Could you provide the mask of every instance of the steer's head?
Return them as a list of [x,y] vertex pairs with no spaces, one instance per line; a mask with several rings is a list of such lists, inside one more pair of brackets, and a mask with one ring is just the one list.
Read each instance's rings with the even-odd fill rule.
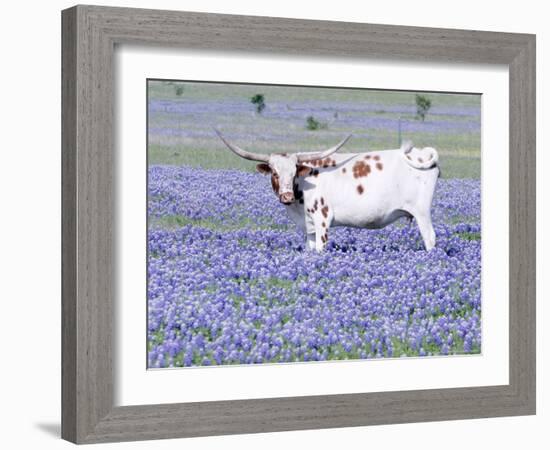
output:
[[297,176],[305,176],[313,169],[305,164],[312,161],[323,159],[336,152],[346,143],[350,136],[348,136],[337,145],[321,152],[299,153],[277,153],[265,154],[253,153],[242,149],[231,143],[217,130],[215,130],[220,138],[230,150],[239,156],[246,159],[260,162],[257,166],[257,170],[261,173],[271,175],[271,182],[274,191],[282,204],[289,205],[295,201],[294,192],[294,181]]

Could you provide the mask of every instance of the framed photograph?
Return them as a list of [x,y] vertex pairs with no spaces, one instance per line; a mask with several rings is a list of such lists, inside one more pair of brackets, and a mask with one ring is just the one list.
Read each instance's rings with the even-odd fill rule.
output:
[[534,35],[87,6],[76,6],[62,12],[63,149],[62,437],[77,444],[535,414],[535,39]]

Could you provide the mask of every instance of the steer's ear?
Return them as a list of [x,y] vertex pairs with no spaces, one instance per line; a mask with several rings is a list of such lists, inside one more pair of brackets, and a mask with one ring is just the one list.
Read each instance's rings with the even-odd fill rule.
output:
[[264,163],[260,163],[262,164],[258,164],[256,167],[258,171],[259,172],[263,174],[269,174],[271,173],[271,169],[269,165]]
[[310,174],[312,170],[310,167],[303,165],[298,165],[297,168],[296,175],[300,177],[309,175]]

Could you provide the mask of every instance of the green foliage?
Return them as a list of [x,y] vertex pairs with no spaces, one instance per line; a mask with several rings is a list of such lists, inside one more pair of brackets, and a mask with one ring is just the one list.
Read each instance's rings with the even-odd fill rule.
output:
[[182,95],[184,91],[184,87],[180,85],[175,87],[175,93],[177,96],[181,96]]
[[313,117],[315,116],[308,116],[306,119],[306,129],[313,131],[321,129],[325,129],[329,127],[327,125],[326,123],[322,123],[318,121]]
[[259,114],[261,114],[265,108],[265,98],[263,94],[256,94],[250,99],[251,103],[255,105],[256,111]]
[[416,94],[415,99],[417,110],[417,117],[424,121],[425,117],[432,105],[432,103],[430,99],[426,96],[420,94]]
[[460,232],[462,233],[457,233],[457,234],[459,237],[468,241],[477,241],[481,240],[481,233],[477,232]]

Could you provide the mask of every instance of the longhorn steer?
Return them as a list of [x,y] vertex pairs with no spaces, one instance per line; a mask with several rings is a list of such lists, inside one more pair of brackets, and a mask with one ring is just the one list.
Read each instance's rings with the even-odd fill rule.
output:
[[437,151],[432,147],[416,148],[409,142],[405,142],[400,149],[332,155],[345,144],[349,136],[337,145],[323,152],[290,154],[274,153],[268,155],[248,152],[230,143],[216,130],[219,136],[229,149],[241,157],[262,162],[256,166],[259,172],[270,175],[273,189],[285,207],[291,219],[305,232],[308,248],[323,251],[328,241],[328,229],[334,226],[345,226],[371,228],[382,228],[402,217],[415,218],[427,251],[435,247],[435,233],[432,226],[430,209],[439,172]]

